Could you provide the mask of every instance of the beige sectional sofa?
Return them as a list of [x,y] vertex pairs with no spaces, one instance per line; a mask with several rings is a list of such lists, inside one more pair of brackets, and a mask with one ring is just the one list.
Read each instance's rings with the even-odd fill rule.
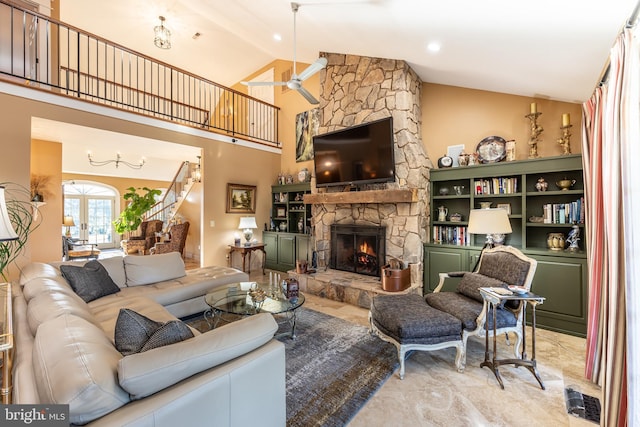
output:
[[272,338],[278,327],[271,314],[258,314],[202,334],[193,329],[193,337],[171,344],[124,356],[117,350],[114,338],[117,318],[121,308],[128,308],[157,322],[169,322],[188,315],[203,312],[206,307],[203,296],[208,290],[224,284],[248,280],[247,274],[231,268],[209,267],[186,271],[179,253],[151,256],[124,256],[99,261],[118,288],[117,292],[86,302],[75,292],[60,271],[60,264],[31,263],[23,269],[19,282],[13,286],[15,352],[13,362],[13,404],[69,403],[71,423],[95,426],[183,426],[196,425],[243,426],[259,424],[263,426],[284,426],[286,421],[284,345]]

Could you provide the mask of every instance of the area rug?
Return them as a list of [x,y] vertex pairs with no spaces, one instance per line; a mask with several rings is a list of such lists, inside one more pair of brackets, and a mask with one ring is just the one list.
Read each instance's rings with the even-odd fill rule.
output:
[[[304,426],[345,426],[391,375],[398,366],[397,354],[394,347],[369,334],[367,328],[302,307],[297,311],[296,340],[285,337],[280,338],[286,347],[287,427]],[[202,331],[208,327],[201,317],[187,320],[190,325]],[[283,324],[278,332],[285,332],[288,326]]]

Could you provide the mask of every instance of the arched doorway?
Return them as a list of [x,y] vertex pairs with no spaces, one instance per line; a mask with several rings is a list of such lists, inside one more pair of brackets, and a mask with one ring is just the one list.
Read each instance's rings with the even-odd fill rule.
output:
[[[77,239],[97,244],[99,248],[116,248],[116,237],[112,224],[116,217],[119,211],[119,193],[114,187],[101,183],[89,181],[76,181],[68,181],[63,184],[64,200],[64,215],[73,217],[75,226],[70,227],[71,237]],[[63,233],[67,232],[65,227]]]

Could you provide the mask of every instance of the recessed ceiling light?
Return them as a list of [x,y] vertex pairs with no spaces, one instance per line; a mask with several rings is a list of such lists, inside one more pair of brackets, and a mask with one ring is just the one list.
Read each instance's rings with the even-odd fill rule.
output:
[[427,50],[430,52],[435,53],[439,52],[441,48],[441,44],[437,42],[430,42],[427,46]]
[[276,33],[273,36],[274,40],[279,41],[283,40],[282,39],[282,36],[280,34]]

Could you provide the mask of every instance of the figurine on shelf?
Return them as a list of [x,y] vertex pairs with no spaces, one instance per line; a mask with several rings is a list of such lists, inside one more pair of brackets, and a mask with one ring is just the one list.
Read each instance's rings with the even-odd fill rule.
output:
[[579,236],[580,234],[580,230],[578,225],[573,225],[571,230],[566,240],[567,243],[569,243],[569,248],[568,246],[567,251],[577,252],[579,249],[578,241],[580,240]]

